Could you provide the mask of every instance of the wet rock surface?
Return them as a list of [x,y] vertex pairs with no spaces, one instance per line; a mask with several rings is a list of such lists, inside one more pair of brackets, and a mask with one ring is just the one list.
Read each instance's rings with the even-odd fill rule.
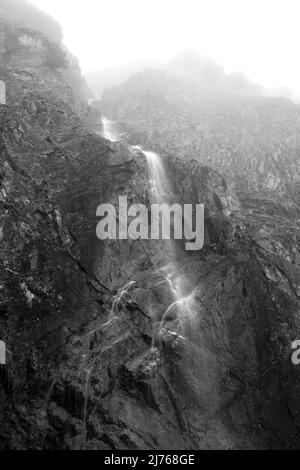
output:
[[[0,449],[198,449],[299,448],[299,371],[291,362],[291,342],[300,336],[299,313],[299,202],[297,190],[297,143],[298,107],[288,103],[281,104],[291,118],[280,113],[276,115],[291,136],[286,138],[294,159],[283,150],[270,170],[273,181],[280,176],[280,191],[265,186],[265,172],[248,171],[249,185],[238,184],[251,162],[266,161],[258,149],[261,122],[270,125],[268,118],[248,118],[255,132],[249,153],[236,150],[241,144],[236,125],[216,111],[210,116],[211,122],[202,132],[208,147],[197,148],[189,144],[183,154],[180,142],[195,138],[186,129],[179,135],[180,115],[175,112],[168,132],[158,135],[151,118],[145,115],[144,142],[136,122],[130,124],[130,141],[164,150],[162,157],[176,203],[205,203],[205,245],[199,252],[185,252],[183,240],[175,243],[177,278],[184,278],[185,301],[180,305],[174,301],[165,264],[166,246],[163,241],[139,240],[99,241],[96,236],[96,207],[102,203],[118,204],[119,195],[127,195],[129,202],[150,205],[151,197],[147,165],[143,152],[124,143],[112,143],[98,136],[100,115],[87,105],[68,80],[76,74],[71,64],[55,68],[33,63],[32,54],[19,51],[18,47],[37,47],[36,42],[11,39],[31,35],[12,26],[0,24],[0,51],[5,51],[0,76],[7,85],[7,105],[0,107],[1,193],[0,197],[1,277],[0,337],[7,343],[8,364],[0,370]],[[235,158],[230,164],[210,149],[217,144],[211,131],[219,128],[228,150]],[[110,117],[129,122],[134,120],[135,96],[129,96],[120,113],[114,109]],[[157,107],[150,99],[151,111],[159,123],[165,123],[163,102],[156,97]],[[263,100],[254,105],[262,108],[274,119],[274,103]],[[280,147],[268,133],[264,141],[278,153]],[[234,174],[243,168],[239,182]],[[46,55],[33,55],[37,61]],[[242,104],[240,113],[249,109]],[[36,73],[27,76],[32,67]],[[106,99],[113,110],[108,93]],[[198,133],[196,145],[201,146]]]

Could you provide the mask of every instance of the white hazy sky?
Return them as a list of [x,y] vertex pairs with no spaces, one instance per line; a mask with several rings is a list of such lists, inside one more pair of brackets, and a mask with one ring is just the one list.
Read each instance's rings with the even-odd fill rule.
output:
[[95,70],[117,65],[139,58],[168,59],[185,49],[192,49],[210,57],[224,66],[226,71],[243,71],[252,80],[268,87],[288,86],[300,93],[300,0],[31,0],[39,8],[49,13],[63,25],[66,46],[79,58],[83,72]]

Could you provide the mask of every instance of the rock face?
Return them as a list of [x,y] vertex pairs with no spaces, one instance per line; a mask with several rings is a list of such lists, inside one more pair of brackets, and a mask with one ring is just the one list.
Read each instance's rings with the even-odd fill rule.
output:
[[235,178],[235,182],[243,192],[274,190],[274,194],[290,192],[294,193],[299,184],[299,129],[300,107],[287,99],[222,95],[204,98],[198,88],[187,84],[176,77],[167,73],[153,70],[137,74],[120,86],[110,88],[104,92],[102,101],[97,104],[99,108],[108,118],[124,122],[131,141],[184,158],[196,158],[219,171],[225,176]]
[[[1,272],[0,338],[7,344],[7,366],[0,366],[0,449],[198,449],[299,448],[299,371],[291,362],[291,342],[300,337],[299,313],[299,223],[297,129],[299,108],[289,103],[264,100],[203,105],[198,132],[193,131],[194,121],[182,121],[183,108],[194,115],[194,106],[177,80],[170,88],[161,78],[157,95],[155,77],[149,77],[149,95],[143,93],[144,78],[140,80],[141,91],[131,84],[107,93],[101,106],[119,121],[125,121],[130,140],[162,151],[164,165],[172,186],[170,197],[181,203],[205,203],[205,244],[202,251],[185,252],[183,240],[175,244],[178,276],[184,276],[186,295],[193,293],[192,302],[183,308],[169,308],[173,301],[163,260],[166,248],[163,241],[135,240],[99,241],[96,236],[96,207],[103,202],[117,204],[119,195],[127,195],[130,203],[150,204],[151,196],[147,166],[143,153],[123,142],[113,144],[98,136],[100,117],[97,112],[85,104],[76,86],[81,81],[75,68],[40,34],[3,23],[0,31],[1,77],[7,85],[7,105],[0,107],[1,196],[0,200]],[[233,108],[234,122],[219,111],[221,106]],[[216,132],[230,155],[230,164],[215,138]],[[178,107],[165,96],[166,90],[177,98]],[[266,175],[275,182],[276,188],[266,186]],[[243,122],[250,123],[243,143]],[[240,184],[248,171],[247,185]],[[258,163],[265,166],[260,173]]]

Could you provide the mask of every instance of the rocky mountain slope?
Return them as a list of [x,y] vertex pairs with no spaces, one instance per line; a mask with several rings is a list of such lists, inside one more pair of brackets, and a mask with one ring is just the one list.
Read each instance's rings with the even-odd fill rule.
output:
[[[192,303],[188,309],[168,308],[173,301],[163,263],[164,241],[135,240],[101,241],[96,238],[96,207],[102,203],[118,203],[119,195],[127,195],[130,203],[151,204],[149,176],[144,154],[125,141],[114,144],[100,137],[100,114],[82,100],[78,71],[59,48],[40,34],[25,28],[0,22],[0,77],[7,85],[7,105],[0,106],[1,190],[0,339],[6,341],[8,352],[7,366],[1,366],[0,409],[0,449],[202,449],[299,448],[299,371],[291,362],[291,342],[299,336],[299,225],[297,125],[298,108],[290,103],[259,100],[218,102],[195,104],[188,88],[176,80],[171,85],[164,75],[139,78],[138,89],[133,81],[105,94],[101,107],[109,117],[122,121],[130,142],[160,150],[171,185],[171,199],[182,203],[205,203],[205,244],[202,251],[186,252],[182,241],[175,244],[179,278],[183,277],[186,296],[193,292]],[[264,171],[259,171],[258,161],[264,162]]]
[[171,74],[158,70],[150,70],[135,75],[121,85],[109,88],[104,92],[102,100],[94,104],[108,117],[126,124],[126,128],[132,141],[142,143],[147,146],[186,158],[197,158],[213,167],[227,176],[232,176],[239,180],[243,177],[242,188],[248,187],[251,192],[255,189],[282,190],[286,191],[290,188],[293,192],[299,180],[299,127],[300,107],[285,98],[248,97],[228,94],[204,94],[201,86],[188,84]]

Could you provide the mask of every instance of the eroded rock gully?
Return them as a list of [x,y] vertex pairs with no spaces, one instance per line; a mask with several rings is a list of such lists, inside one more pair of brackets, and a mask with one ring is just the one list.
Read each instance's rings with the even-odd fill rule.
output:
[[[32,31],[1,23],[1,77],[7,84],[7,105],[0,106],[1,208],[1,291],[0,331],[8,350],[8,365],[1,368],[0,409],[0,449],[190,449],[299,448],[299,371],[291,362],[291,342],[299,336],[299,213],[297,181],[286,180],[279,160],[274,165],[281,174],[281,192],[276,197],[256,184],[254,193],[238,185],[231,175],[224,177],[222,168],[210,168],[204,151],[190,151],[188,156],[180,155],[181,149],[162,149],[162,156],[176,202],[205,203],[205,246],[200,252],[185,252],[183,242],[178,242],[175,249],[178,275],[184,274],[186,293],[193,292],[193,304],[188,313],[175,307],[166,312],[173,301],[166,273],[163,269],[164,242],[119,240],[102,242],[96,238],[96,207],[102,203],[118,203],[118,195],[126,195],[131,203],[150,204],[149,177],[143,152],[125,143],[112,143],[97,135],[101,115],[84,103],[78,91],[72,91],[77,72],[68,65],[52,68],[42,62],[48,42],[18,41],[18,37],[33,35]],[[39,67],[32,63],[31,46],[43,49],[34,55]],[[162,147],[153,137],[140,143]],[[239,155],[247,168],[248,154]],[[219,125],[226,137],[228,130]],[[268,109],[269,101],[262,103]]]

